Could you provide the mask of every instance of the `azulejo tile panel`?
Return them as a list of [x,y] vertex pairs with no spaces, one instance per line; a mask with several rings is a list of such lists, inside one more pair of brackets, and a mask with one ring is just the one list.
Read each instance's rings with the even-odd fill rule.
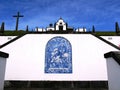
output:
[[59,36],[55,37],[49,40],[46,46],[45,55],[45,73],[72,73],[72,48],[71,44],[68,40],[63,37],[57,37]]

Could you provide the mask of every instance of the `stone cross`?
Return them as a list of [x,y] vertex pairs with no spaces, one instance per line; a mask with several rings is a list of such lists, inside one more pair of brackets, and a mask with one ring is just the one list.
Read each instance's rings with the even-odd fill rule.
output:
[[16,21],[16,26],[15,30],[18,31],[18,25],[20,16],[21,17],[25,17],[22,15],[20,15],[19,11],[16,16],[15,14],[13,17],[17,18]]

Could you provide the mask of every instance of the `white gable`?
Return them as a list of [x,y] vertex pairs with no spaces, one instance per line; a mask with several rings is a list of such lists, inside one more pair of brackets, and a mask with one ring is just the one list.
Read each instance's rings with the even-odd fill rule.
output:
[[64,32],[67,28],[66,24],[63,19],[60,18],[56,24],[55,28],[56,26],[56,30],[60,30],[60,27],[63,27]]
[[[77,81],[81,81],[102,80],[106,80],[108,79],[107,75],[106,60],[104,57],[104,54],[110,51],[114,51],[118,50],[116,49],[102,41],[90,34],[28,34],[24,36],[10,44],[2,48],[1,50],[8,53],[10,55],[7,61],[6,70],[5,80],[36,80],[40,81],[40,80],[44,81],[48,80],[53,81],[51,80],[58,81],[72,81],[70,80]],[[63,37],[65,38],[70,41],[70,42],[72,46],[72,68],[73,72],[69,74],[52,74],[48,73],[47,75],[44,71],[45,71],[45,50],[47,42],[52,38],[58,36]]]
[[86,28],[80,28],[76,29],[76,32],[86,32],[87,31]]
[[47,27],[47,31],[54,31],[56,29],[53,27]]

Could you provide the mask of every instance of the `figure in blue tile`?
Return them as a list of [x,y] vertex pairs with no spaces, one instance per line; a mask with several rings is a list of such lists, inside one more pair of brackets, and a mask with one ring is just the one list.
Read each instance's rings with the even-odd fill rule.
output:
[[45,73],[72,73],[72,48],[71,44],[68,40],[63,37],[55,37],[51,39],[50,39],[47,44],[46,46],[45,55]]

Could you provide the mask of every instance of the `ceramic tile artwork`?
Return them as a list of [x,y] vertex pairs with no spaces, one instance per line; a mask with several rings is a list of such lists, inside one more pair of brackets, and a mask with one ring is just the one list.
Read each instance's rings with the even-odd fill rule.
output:
[[51,39],[50,39],[47,44],[46,46],[45,55],[45,73],[72,73],[72,48],[71,44],[68,40],[63,37],[55,37]]

